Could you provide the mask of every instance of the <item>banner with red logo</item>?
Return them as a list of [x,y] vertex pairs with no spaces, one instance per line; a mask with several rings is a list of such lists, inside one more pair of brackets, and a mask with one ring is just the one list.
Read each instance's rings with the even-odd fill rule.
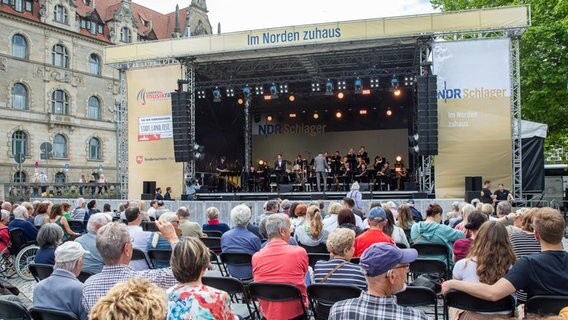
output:
[[140,195],[149,191],[153,194],[155,190],[144,190],[144,182],[156,182],[156,187],[160,187],[165,191],[166,187],[172,187],[174,198],[179,199],[183,186],[183,164],[174,162],[171,116],[171,94],[177,87],[177,81],[181,76],[180,67],[176,65],[167,67],[127,70],[128,98],[128,123],[129,137],[128,141],[129,159],[129,199],[140,199]]

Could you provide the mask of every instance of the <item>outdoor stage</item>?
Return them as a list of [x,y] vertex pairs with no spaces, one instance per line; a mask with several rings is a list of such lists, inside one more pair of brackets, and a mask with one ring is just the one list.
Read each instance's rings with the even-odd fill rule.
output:
[[[259,192],[249,193],[245,192],[225,193],[196,193],[193,200],[214,201],[260,201],[278,198],[291,200],[308,202],[312,200],[341,200],[346,196],[347,192],[339,191],[331,192]],[[402,200],[409,199],[425,199],[429,198],[433,199],[433,195],[429,195],[415,191],[381,191],[377,192],[367,191],[362,191],[363,200],[376,200],[378,201],[396,199]]]

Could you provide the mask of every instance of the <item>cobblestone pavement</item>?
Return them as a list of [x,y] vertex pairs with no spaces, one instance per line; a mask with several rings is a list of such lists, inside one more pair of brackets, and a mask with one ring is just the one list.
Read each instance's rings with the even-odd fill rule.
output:
[[20,291],[19,298],[25,305],[29,307],[32,305],[33,291],[36,284],[35,280],[30,281],[22,280],[19,276],[15,275],[13,278],[4,279],[13,285],[17,287]]

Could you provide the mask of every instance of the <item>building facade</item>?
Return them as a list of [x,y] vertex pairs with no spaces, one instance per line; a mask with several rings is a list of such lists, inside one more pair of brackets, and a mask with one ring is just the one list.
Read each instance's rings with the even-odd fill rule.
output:
[[[119,90],[118,72],[112,68],[104,65],[104,47],[110,45],[164,39],[186,35],[211,34],[205,0],[193,0],[188,7],[165,15],[127,0],[0,0],[0,91],[0,144],[0,190],[5,183],[32,181],[34,174],[45,172],[50,183],[78,182],[83,174],[88,181],[92,174],[96,178],[103,173],[108,182],[116,182],[117,164],[117,128],[114,110]],[[42,153],[44,143],[50,143],[51,149],[48,160]],[[16,160],[24,160],[20,166]]]

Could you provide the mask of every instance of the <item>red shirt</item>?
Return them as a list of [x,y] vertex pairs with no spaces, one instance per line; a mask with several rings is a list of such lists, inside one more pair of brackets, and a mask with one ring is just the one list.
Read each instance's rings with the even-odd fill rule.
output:
[[[307,306],[307,296],[305,280],[308,269],[308,257],[306,251],[302,247],[296,246],[292,246],[282,240],[272,240],[262,249],[253,255],[252,260],[252,270],[254,281],[261,282],[283,282],[292,284],[298,287],[303,294],[305,306]],[[260,300],[260,305],[262,313],[268,320],[288,320],[303,314],[302,306],[298,301],[282,302],[271,302]]]
[[0,228],[0,252],[1,254],[10,242],[10,239],[8,227],[2,226]]
[[473,239],[469,238],[464,238],[466,239],[459,239],[454,242],[453,247],[453,253],[455,256],[455,260],[456,262],[466,257],[473,242]]
[[354,257],[360,257],[366,249],[375,243],[387,242],[388,243],[395,244],[395,241],[381,230],[374,229],[370,229],[355,238],[354,245],[355,250]]

